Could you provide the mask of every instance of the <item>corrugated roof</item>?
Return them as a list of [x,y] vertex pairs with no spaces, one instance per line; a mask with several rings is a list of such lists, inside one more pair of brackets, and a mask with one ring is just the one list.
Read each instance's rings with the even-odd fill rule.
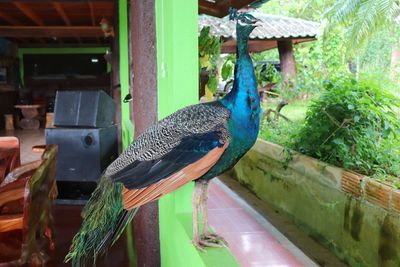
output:
[[[267,14],[256,11],[252,11],[251,14],[255,17],[261,20],[263,25],[254,29],[250,36],[250,39],[257,40],[283,39],[304,38],[315,38],[318,32],[319,24],[315,22],[301,19],[282,16]],[[229,21],[227,17],[223,18],[212,17],[207,15],[199,15],[199,22],[198,26],[200,31],[203,27],[208,26],[210,27],[210,32],[212,35],[221,37],[228,39],[236,37],[235,32],[235,21]]]

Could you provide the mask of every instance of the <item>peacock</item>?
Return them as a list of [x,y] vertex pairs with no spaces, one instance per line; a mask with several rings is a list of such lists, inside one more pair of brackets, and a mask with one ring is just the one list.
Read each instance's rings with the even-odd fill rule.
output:
[[[211,179],[231,168],[255,143],[259,130],[261,108],[253,65],[248,50],[249,35],[258,24],[258,20],[249,14],[231,10],[230,19],[236,21],[237,48],[237,57],[234,73],[234,88],[223,98],[217,101],[188,106],[159,121],[145,131],[113,162],[105,170],[96,189],[83,210],[84,220],[79,231],[73,239],[69,252],[65,259],[66,263],[71,260],[74,267],[84,265],[89,256],[93,256],[93,261],[118,239],[124,229],[131,221],[140,206],[158,199],[164,195],[175,190],[192,181],[196,182],[192,200],[193,210],[193,244],[200,249],[223,246],[225,242],[223,238],[211,232],[208,222],[206,205],[208,184]],[[200,211],[203,216],[203,228],[200,234],[199,227]]]

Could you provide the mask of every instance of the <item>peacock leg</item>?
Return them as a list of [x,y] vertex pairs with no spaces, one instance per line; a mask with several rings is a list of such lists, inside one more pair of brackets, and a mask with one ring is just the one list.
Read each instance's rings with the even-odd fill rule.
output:
[[[202,204],[203,206],[203,199],[202,194],[203,196],[204,184],[203,186],[204,181],[196,181],[195,184],[195,189],[193,195],[192,201],[193,217],[193,239],[192,241],[195,246],[199,249],[203,251],[205,247],[221,247],[222,245],[207,238],[206,239],[204,235],[199,236],[199,211],[203,211]],[[203,217],[204,219],[204,214]]]
[[195,187],[192,198],[192,206],[193,226],[193,238],[192,242],[198,249],[203,250],[203,247],[200,243],[199,228],[198,215],[199,209],[198,209],[200,201],[200,197],[201,187],[199,183],[200,182],[195,182]]
[[226,241],[223,237],[216,234],[212,232],[212,228],[209,224],[208,217],[207,205],[208,197],[208,189],[209,181],[203,181],[201,185],[202,185],[201,190],[200,206],[204,224],[203,223],[203,228],[202,239],[213,242],[213,243],[217,244],[221,247],[224,245],[228,245]]

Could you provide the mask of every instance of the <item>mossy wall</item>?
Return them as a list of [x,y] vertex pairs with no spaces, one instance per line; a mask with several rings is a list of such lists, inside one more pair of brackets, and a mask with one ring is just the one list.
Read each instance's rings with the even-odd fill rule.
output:
[[[351,266],[400,266],[400,222],[399,213],[396,209],[398,192],[393,190],[370,179],[347,172],[339,168],[333,167],[319,161],[297,153],[289,153],[280,146],[260,140],[258,140],[254,147],[232,170],[232,176],[251,190],[260,198],[290,217],[297,225],[323,244],[328,247],[337,255]],[[350,175],[357,178],[350,181],[343,178]],[[349,185],[354,188],[348,191]],[[348,193],[353,191],[358,193]]]

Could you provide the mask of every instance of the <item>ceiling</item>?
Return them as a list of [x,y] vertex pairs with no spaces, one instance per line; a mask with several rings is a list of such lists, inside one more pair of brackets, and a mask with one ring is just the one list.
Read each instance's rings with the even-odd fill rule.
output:
[[102,18],[106,18],[112,25],[113,21],[114,4],[112,0],[88,1],[40,1],[0,1],[0,36],[21,44],[90,44],[103,44],[108,42],[100,28],[100,22]]
[[[37,0],[24,0],[18,1],[0,0],[0,37],[3,37],[22,46],[65,45],[70,45],[72,44],[80,46],[89,45],[103,45],[109,43],[109,38],[105,38],[100,26],[100,21],[104,18],[108,20],[112,26],[114,22],[114,7],[116,1],[110,0]],[[199,13],[220,17],[227,15],[229,7],[242,8],[252,3],[265,2],[265,0],[199,0]]]

